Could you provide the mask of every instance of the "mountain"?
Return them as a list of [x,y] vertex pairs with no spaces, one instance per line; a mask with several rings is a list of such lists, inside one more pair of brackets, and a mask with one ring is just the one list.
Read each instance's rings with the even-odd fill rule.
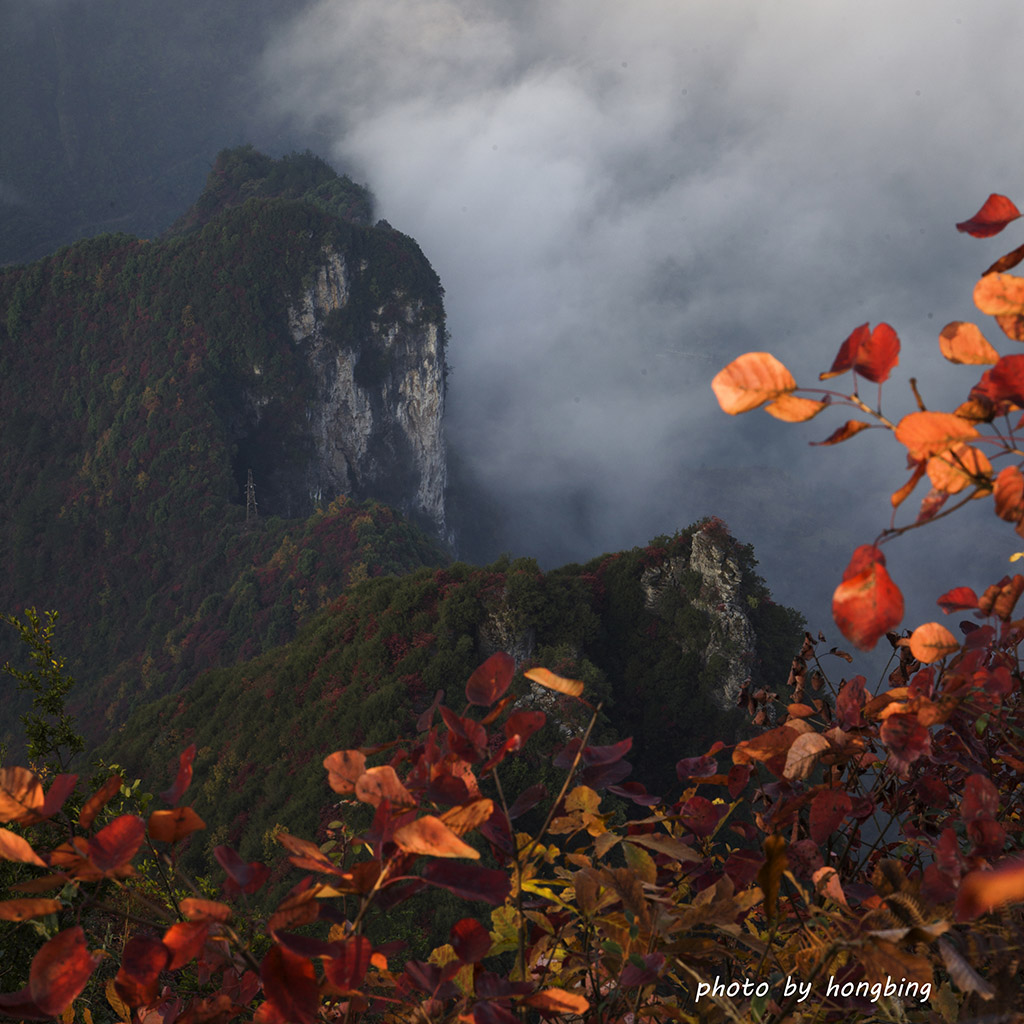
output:
[[[660,793],[676,785],[675,761],[705,751],[711,736],[726,739],[743,736],[746,716],[736,706],[742,683],[771,688],[784,680],[803,633],[800,615],[772,602],[748,546],[738,543],[718,520],[710,519],[648,545],[544,573],[533,559],[502,559],[484,568],[461,563],[366,581],[350,587],[310,620],[294,640],[253,660],[202,674],[190,687],[142,707],[122,724],[99,752],[107,761],[156,788],[173,774],[182,749],[197,744],[195,808],[209,827],[190,849],[190,867],[206,871],[215,845],[230,843],[247,859],[279,859],[273,835],[280,827],[307,837],[339,816],[320,763],[333,750],[378,745],[428,729],[439,696],[458,714],[464,702],[463,687],[473,669],[498,649],[512,654],[521,670],[538,664],[585,683],[589,703],[604,703],[595,739],[604,744],[632,735],[633,776]],[[561,773],[551,767],[551,753],[587,724],[583,707],[524,680],[520,671],[510,691],[518,707],[549,712],[545,730],[504,768],[510,792],[544,781],[556,792]]]
[[[165,237],[151,241],[111,234],[76,243],[32,264],[0,269],[0,543],[7,571],[0,577],[0,606],[16,610],[29,605],[60,609],[65,647],[81,680],[78,709],[93,739],[142,699],[177,690],[208,665],[224,664],[290,637],[297,624],[355,578],[446,562],[444,406],[446,335],[441,284],[416,243],[384,223],[370,225],[371,196],[309,153],[274,161],[246,147],[220,153],[201,198]],[[16,717],[8,704],[0,727],[10,738]],[[259,633],[267,615],[274,629]]]
[[[200,198],[157,240],[108,235],[77,243],[31,264],[0,270],[0,536],[7,572],[0,577],[0,608],[57,608],[62,615],[57,644],[79,681],[70,706],[93,749],[134,776],[158,781],[188,743],[196,742],[201,813],[211,828],[191,852],[198,867],[210,846],[227,840],[256,858],[279,825],[306,832],[334,816],[319,766],[324,755],[341,747],[371,745],[426,726],[439,690],[457,697],[471,671],[495,650],[586,682],[589,701],[602,704],[598,740],[633,737],[636,777],[657,790],[674,782],[676,760],[703,749],[709,734],[738,736],[744,724],[736,701],[745,682],[769,687],[784,678],[803,629],[799,615],[772,602],[750,551],[713,518],[639,548],[544,572],[529,558],[477,566],[453,561],[443,426],[446,380],[443,290],[416,242],[372,217],[372,196],[309,152],[274,160],[247,146],[220,153]],[[561,703],[518,676],[513,695],[522,705],[556,711],[529,760],[512,762],[532,780],[551,778],[551,750],[580,724]],[[15,759],[20,703],[8,699],[0,723]],[[464,493],[463,520],[474,518]]]

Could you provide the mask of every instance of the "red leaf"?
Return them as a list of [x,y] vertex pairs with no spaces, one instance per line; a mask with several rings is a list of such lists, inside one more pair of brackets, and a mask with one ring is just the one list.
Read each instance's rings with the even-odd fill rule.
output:
[[56,775],[47,793],[43,804],[39,811],[40,816],[45,819],[51,817],[59,811],[69,796],[73,791],[77,782],[78,776],[74,774],[61,774]]
[[682,759],[676,763],[676,772],[678,780],[708,778],[718,773],[718,765],[715,759],[706,755],[701,756]]
[[949,590],[936,601],[946,614],[957,611],[976,608],[978,603],[977,595],[971,587],[962,586]]
[[898,625],[903,615],[903,596],[886,572],[884,557],[876,546],[864,545],[856,550],[840,584],[833,595],[833,616],[844,636],[863,649],[873,649],[880,637]]
[[114,982],[115,991],[124,1002],[133,1008],[148,1005],[156,1000],[161,971],[167,967],[171,953],[158,938],[138,933],[126,942],[121,958],[121,965]]
[[837,700],[836,711],[840,728],[847,730],[864,725],[862,711],[867,697],[865,676],[857,675],[842,684]]
[[581,759],[583,764],[587,766],[612,764],[618,762],[628,753],[632,746],[632,737],[627,738],[614,744],[603,746],[588,746],[584,748]]
[[1018,265],[1024,258],[1024,245],[1021,245],[996,261],[988,268],[983,272],[983,276],[995,273],[1002,273]]
[[989,384],[988,395],[994,402],[1007,401],[1017,406],[1024,406],[1024,354],[1002,356],[996,364],[983,375],[983,382],[987,379]]
[[89,828],[100,810],[116,795],[121,791],[122,779],[118,774],[108,778],[100,787],[84,804],[79,814],[79,824],[84,828]]
[[813,446],[835,445],[844,441],[864,430],[872,427],[875,425],[862,421],[848,420],[845,424],[838,428],[828,437],[822,441],[814,442],[808,442]]
[[931,751],[931,736],[929,730],[920,723],[917,714],[907,713],[896,713],[888,716],[881,725],[879,735],[889,752],[888,764],[896,774],[903,778],[907,777],[909,765]]
[[728,790],[732,799],[736,799],[744,790],[748,783],[753,770],[751,764],[735,764],[731,767],[727,777],[727,784]]
[[870,338],[869,323],[864,323],[854,330],[843,342],[837,354],[830,370],[819,375],[819,380],[826,380],[845,372],[852,368],[855,364],[857,353],[863,340]]
[[998,791],[990,779],[986,776],[975,773],[968,777],[965,783],[963,797],[961,805],[961,816],[965,822],[996,818],[999,810],[999,796]]
[[897,365],[900,345],[896,332],[886,323],[878,324],[873,332],[869,330],[869,325],[865,323],[854,330],[843,343],[830,370],[820,375],[819,379],[826,380],[853,368],[856,373],[875,383],[881,383],[887,380],[893,367]]
[[507,873],[500,870],[483,868],[471,863],[455,863],[448,859],[428,861],[422,876],[427,882],[445,889],[465,899],[478,900],[494,905],[503,903],[511,888]]
[[354,936],[334,945],[341,947],[336,955],[324,963],[324,972],[328,981],[342,992],[360,988],[370,964],[374,949],[366,936]]
[[130,815],[120,815],[88,841],[88,859],[99,870],[105,873],[116,871],[126,866],[133,858],[143,842],[146,832],[146,824],[141,817]]
[[83,990],[96,965],[87,951],[83,929],[77,926],[61,932],[42,946],[34,957],[30,967],[29,984],[18,992],[0,994],[0,1011],[8,1016],[37,1020],[48,1020],[61,1014]]
[[487,956],[491,948],[491,940],[489,932],[477,921],[471,918],[465,918],[458,921],[450,930],[450,942],[458,958],[465,963],[477,963]]
[[976,238],[984,238],[993,236],[1001,232],[1007,225],[1020,216],[1020,212],[1008,197],[992,193],[976,214],[968,220],[955,224],[958,231],[967,233]]
[[302,1024],[313,1024],[319,1013],[319,990],[313,966],[310,960],[289,952],[278,945],[273,945],[262,960],[260,973],[265,995],[274,1008],[285,1020]]
[[888,323],[881,323],[876,326],[867,340],[862,342],[858,351],[854,369],[859,374],[874,383],[882,383],[887,380],[891,371],[898,363],[900,344],[897,334]]
[[181,753],[179,760],[179,765],[175,781],[169,789],[162,791],[159,795],[162,800],[169,804],[176,804],[191,782],[193,771],[192,765],[196,752],[196,745],[192,744]]
[[681,807],[679,816],[681,823],[698,837],[706,837],[713,834],[725,805],[716,805],[706,798],[699,796],[693,796]]
[[630,962],[625,965],[618,981],[622,987],[635,987],[650,984],[657,981],[665,961],[664,953],[651,953],[642,956],[643,967]]
[[519,711],[511,714],[505,723],[504,730],[507,737],[511,738],[516,735],[520,736],[521,743],[525,744],[526,740],[542,727],[546,721],[546,714],[542,711]]
[[499,651],[490,657],[472,673],[466,687],[466,698],[469,703],[480,706],[489,706],[502,697],[511,683],[515,673],[515,661],[509,654]]
[[257,891],[269,876],[269,869],[260,862],[245,863],[231,847],[219,844],[213,851],[216,858],[230,878],[224,884],[224,894],[231,895],[239,891],[251,894]]
[[543,784],[537,783],[520,793],[509,809],[509,818],[514,820],[534,807],[547,795],[547,791]]
[[849,796],[845,791],[828,789],[817,792],[811,802],[809,816],[810,835],[812,840],[819,845],[824,844],[830,835],[836,831],[843,820],[852,811],[852,804]]

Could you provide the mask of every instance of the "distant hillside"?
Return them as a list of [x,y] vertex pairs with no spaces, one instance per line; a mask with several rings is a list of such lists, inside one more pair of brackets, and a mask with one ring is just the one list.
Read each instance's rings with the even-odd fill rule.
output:
[[[279,825],[306,836],[337,815],[320,766],[324,756],[337,749],[370,745],[417,733],[417,722],[441,690],[451,708],[462,709],[464,683],[473,669],[497,649],[512,653],[521,669],[537,664],[585,682],[587,699],[606,704],[597,737],[602,743],[633,735],[633,776],[656,790],[676,784],[675,761],[705,750],[710,737],[738,737],[745,723],[735,698],[743,681],[774,686],[784,681],[803,632],[799,614],[775,604],[755,571],[752,550],[734,540],[717,520],[707,520],[671,537],[658,538],[648,546],[543,573],[532,559],[501,560],[487,567],[456,564],[358,584],[339,596],[289,643],[247,663],[206,673],[183,691],[141,708],[113,735],[100,753],[135,776],[162,785],[185,746],[196,743],[197,810],[211,828],[193,841],[192,866],[202,869],[211,848],[225,841],[237,846],[245,859],[279,857],[271,832]],[[550,751],[583,726],[580,706],[527,683],[519,674],[512,691],[521,705],[552,711],[544,733],[507,764],[510,791],[554,777]]]
[[[448,559],[436,538],[444,525],[444,317],[440,282],[414,241],[385,225],[368,225],[369,195],[309,153],[274,162],[246,147],[220,154],[201,199],[167,239],[148,242],[120,234],[79,242],[33,264],[0,270],[0,544],[0,607],[16,611],[29,604],[62,612],[61,643],[81,681],[75,698],[93,739],[141,700],[179,689],[210,665],[227,664],[289,638],[298,624],[333,598],[354,578],[408,570]],[[432,541],[381,501],[412,514],[435,535]],[[16,720],[15,707],[6,701],[0,715],[0,739]],[[258,516],[247,515],[246,484],[252,470]]]

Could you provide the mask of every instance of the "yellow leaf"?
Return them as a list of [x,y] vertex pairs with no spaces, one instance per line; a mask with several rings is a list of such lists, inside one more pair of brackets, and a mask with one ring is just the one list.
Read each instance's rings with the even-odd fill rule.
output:
[[713,378],[711,386],[722,409],[728,414],[735,415],[754,409],[767,402],[794,391],[796,387],[795,379],[785,366],[771,354],[763,352],[745,353],[729,364]]
[[575,697],[580,695],[583,691],[584,685],[581,681],[568,679],[555,674],[547,669],[538,667],[525,671],[524,676],[528,679],[550,689]]

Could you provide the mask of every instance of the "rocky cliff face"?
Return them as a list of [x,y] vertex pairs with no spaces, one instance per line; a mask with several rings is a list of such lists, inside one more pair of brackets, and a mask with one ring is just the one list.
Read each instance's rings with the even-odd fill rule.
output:
[[[692,599],[693,607],[706,614],[710,622],[710,637],[702,650],[696,652],[707,666],[716,657],[726,663],[722,686],[714,693],[714,702],[723,710],[734,710],[739,691],[750,674],[750,661],[756,646],[756,634],[739,596],[742,579],[742,570],[736,559],[717,542],[713,533],[697,531],[693,534],[690,556],[672,556],[663,563],[645,570],[641,579],[647,611],[663,615],[669,596],[685,589],[684,572],[697,572],[701,578],[699,595]],[[680,641],[685,647],[689,641],[685,637]]]
[[306,404],[309,454],[302,485],[309,502],[319,505],[339,495],[379,498],[429,522],[440,535],[446,536],[445,508],[446,458],[443,423],[445,397],[444,328],[442,316],[398,290],[371,298],[367,308],[368,292],[373,292],[370,266],[363,260],[353,267],[343,251],[327,248],[313,279],[287,312],[291,339],[303,354],[313,376],[313,387]]

